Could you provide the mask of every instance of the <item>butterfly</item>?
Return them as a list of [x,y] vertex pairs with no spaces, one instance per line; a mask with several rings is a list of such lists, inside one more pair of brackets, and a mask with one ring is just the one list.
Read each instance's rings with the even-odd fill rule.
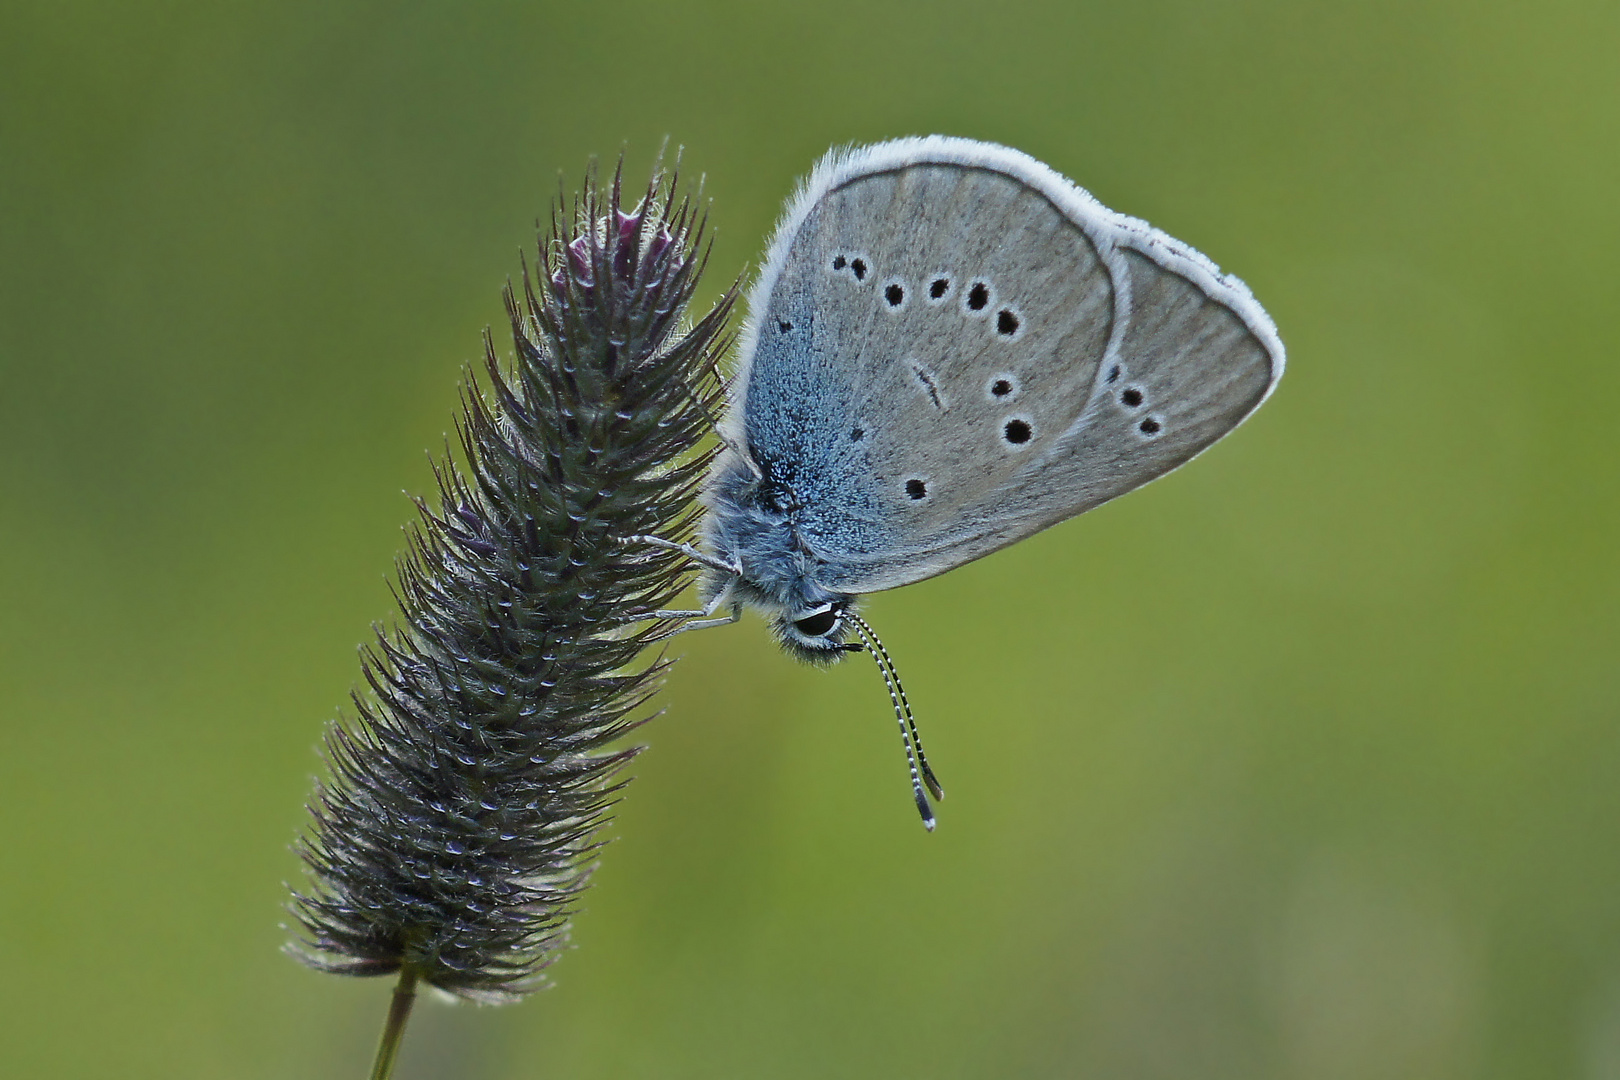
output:
[[1268,397],[1283,372],[1285,353],[1274,326],[1245,285],[1191,248],[1138,220],[1115,213],[1044,164],[1012,148],[933,135],[828,153],[789,203],[752,291],[719,456],[706,491],[707,513],[700,551],[702,610],[691,626],[734,621],[744,605],[765,610],[784,649],[809,662],[828,662],[864,648],[884,672],[906,742],[915,802],[930,829],[934,818],[923,787],[943,796],[921,750],[906,698],[882,643],[855,610],[858,596],[916,582],[969,562],[1134,489],[1184,464],[1239,425]]

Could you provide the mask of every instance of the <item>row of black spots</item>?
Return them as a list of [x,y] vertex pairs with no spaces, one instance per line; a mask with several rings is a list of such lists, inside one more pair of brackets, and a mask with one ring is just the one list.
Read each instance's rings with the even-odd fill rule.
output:
[[[988,315],[994,296],[991,285],[984,279],[973,279],[963,299],[963,309],[971,318]],[[1011,339],[1017,336],[1022,326],[1021,317],[1014,308],[1005,305],[995,312],[994,326],[998,335]],[[882,290],[883,298],[890,311],[898,311],[904,307],[908,298],[908,286],[903,279],[896,277],[885,281]],[[831,259],[831,269],[835,272],[849,272],[858,282],[865,281],[869,268],[863,257],[839,254]],[[953,288],[951,277],[941,275],[931,280],[926,290],[929,301],[937,305],[948,298]],[[792,329],[791,323],[779,323],[779,332],[786,333]]]
[[[1138,385],[1126,385],[1117,392],[1116,401],[1126,411],[1135,412],[1148,406],[1145,391]],[[1163,421],[1157,416],[1146,416],[1138,422],[1136,426],[1139,433],[1148,438],[1156,437],[1163,431]],[[1116,385],[1125,373],[1121,364],[1115,363],[1109,368],[1105,381],[1110,386]]]
[[[992,294],[989,284],[982,280],[975,280],[970,286],[965,302],[965,308],[976,316],[990,306]],[[1009,338],[1017,335],[1022,325],[1020,315],[1011,307],[1003,307],[996,314],[995,324],[997,333]],[[898,310],[903,307],[907,298],[906,284],[902,279],[894,278],[885,283],[883,295],[888,307]],[[858,281],[864,280],[868,267],[861,257],[848,258],[841,254],[834,257],[831,264],[834,271],[842,271],[847,268]],[[950,278],[938,277],[930,283],[928,293],[930,300],[936,302],[943,300],[949,293],[951,286]],[[780,332],[785,333],[792,329],[791,323],[782,322],[778,324]]]

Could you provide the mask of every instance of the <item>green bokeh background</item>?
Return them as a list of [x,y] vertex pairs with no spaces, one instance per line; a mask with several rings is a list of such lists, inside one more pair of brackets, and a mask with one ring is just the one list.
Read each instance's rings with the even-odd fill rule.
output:
[[669,4],[21,3],[0,11],[0,866],[0,1074],[21,1077],[361,1077],[389,986],[312,974],[276,952],[318,734],[358,676],[355,647],[391,609],[385,576],[456,404],[456,383],[558,184],[625,147],[636,176],[668,135],[712,198],[717,239],[705,303],[754,260],[791,185],[830,144],[938,131],[1013,144],[1209,254],[1251,283],[1291,350],[1289,375],[1256,419],[1188,470],[995,556],[867,605],[899,661],[950,796],[935,836],[917,827],[882,684],[865,662],[812,672],[777,654],[758,621],[681,640],[677,667],[553,990],[499,1011],[424,1000],[405,1045],[400,1079],[794,1077],[1397,1078],[1620,1078],[1620,575],[1615,423],[1619,411],[1620,9],[1610,2],[1290,2]]

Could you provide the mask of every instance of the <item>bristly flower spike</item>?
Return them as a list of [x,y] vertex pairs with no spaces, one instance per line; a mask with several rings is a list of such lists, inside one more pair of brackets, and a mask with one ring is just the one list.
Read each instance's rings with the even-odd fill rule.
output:
[[484,377],[466,377],[458,426],[461,459],[438,462],[436,506],[424,500],[398,570],[399,626],[379,636],[361,658],[366,691],[354,694],[355,718],[332,725],[325,741],[331,776],[315,790],[312,828],[299,846],[312,880],[290,905],[303,933],[291,949],[317,969],[355,975],[401,974],[400,995],[420,981],[465,998],[502,1002],[534,989],[562,943],[626,763],[638,749],[606,749],[636,726],[667,662],[637,662],[638,653],[670,632],[668,623],[627,621],[627,615],[666,608],[689,581],[686,557],[663,548],[625,542],[636,535],[688,538],[709,455],[699,449],[721,395],[717,371],[735,288],[683,333],[680,324],[705,260],[702,221],[675,183],[656,176],[633,209],[622,205],[622,162],[605,194],[592,176],[573,206],[558,201],[537,273],[504,294],[516,352],[515,365],[504,368],[486,331]]

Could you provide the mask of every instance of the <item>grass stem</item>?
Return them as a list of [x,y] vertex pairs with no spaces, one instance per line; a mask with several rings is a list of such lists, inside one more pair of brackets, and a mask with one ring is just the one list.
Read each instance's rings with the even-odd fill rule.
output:
[[390,1080],[404,1032],[416,998],[416,989],[419,973],[414,965],[406,964],[401,967],[399,980],[394,990],[386,1023],[382,1033],[375,1061],[370,1076],[370,1080]]

